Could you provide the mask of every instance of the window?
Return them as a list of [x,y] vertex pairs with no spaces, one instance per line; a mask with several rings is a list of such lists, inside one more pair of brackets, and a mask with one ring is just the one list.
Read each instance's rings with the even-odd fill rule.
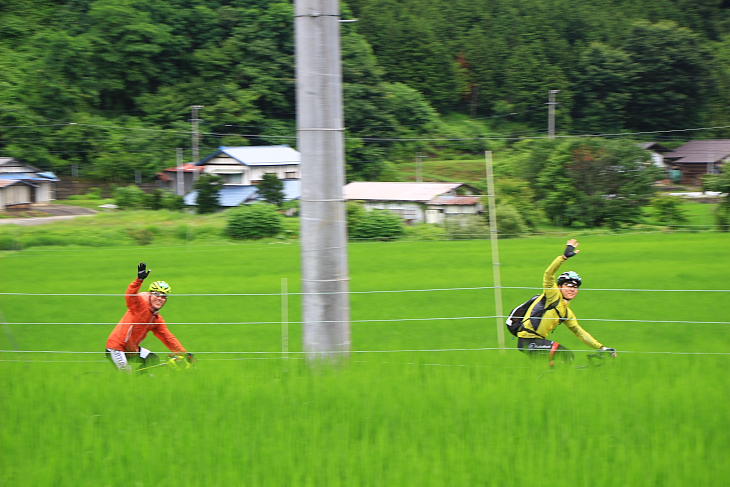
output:
[[236,174],[220,174],[220,175],[223,179],[223,183],[226,184],[241,184],[242,182],[242,176],[241,172]]

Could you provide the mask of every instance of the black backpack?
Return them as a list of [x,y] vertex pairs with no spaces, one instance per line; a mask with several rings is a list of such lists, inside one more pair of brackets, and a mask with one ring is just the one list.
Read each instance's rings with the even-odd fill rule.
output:
[[[527,301],[513,309],[506,320],[506,325],[511,334],[515,336],[521,331],[525,330],[523,323],[524,318],[526,313],[535,300],[542,296],[543,302],[547,298],[544,293],[543,294],[535,295]],[[541,316],[547,311],[555,308],[559,304],[560,300],[557,300],[542,310]],[[534,333],[531,329],[526,331]],[[530,317],[538,317],[537,315]]]

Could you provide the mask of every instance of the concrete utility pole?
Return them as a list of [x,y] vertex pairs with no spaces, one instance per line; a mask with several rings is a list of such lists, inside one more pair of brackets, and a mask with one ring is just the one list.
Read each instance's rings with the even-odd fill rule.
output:
[[177,190],[176,194],[180,196],[184,196],[184,181],[183,158],[183,148],[176,148],[177,180]]
[[198,117],[198,110],[204,108],[204,106],[198,105],[191,105],[192,115],[192,149],[192,161],[195,165],[199,160],[199,133],[198,124],[200,120]]
[[548,138],[555,138],[555,104],[556,106],[555,97],[556,94],[560,93],[560,90],[549,90],[548,115]]
[[310,360],[324,359],[331,360],[349,355],[350,346],[350,317],[346,222],[343,189],[345,182],[344,147],[344,124],[339,23],[339,0],[295,0],[295,45],[296,63],[298,148],[301,154],[302,192],[300,203],[300,238],[301,244],[303,347]]

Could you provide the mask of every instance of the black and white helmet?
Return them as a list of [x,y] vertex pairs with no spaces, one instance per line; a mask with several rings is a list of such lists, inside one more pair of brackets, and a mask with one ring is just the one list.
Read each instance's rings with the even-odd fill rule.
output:
[[579,288],[582,282],[580,275],[573,271],[563,272],[557,279],[557,283],[559,287],[560,286],[567,282],[573,282]]

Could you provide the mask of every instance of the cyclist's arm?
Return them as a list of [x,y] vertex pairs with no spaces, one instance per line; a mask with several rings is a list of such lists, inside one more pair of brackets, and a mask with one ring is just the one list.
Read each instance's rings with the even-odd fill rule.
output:
[[182,346],[178,339],[172,334],[166,326],[164,320],[160,317],[160,322],[153,329],[153,333],[157,338],[161,340],[170,351],[177,353],[185,353],[186,349]]
[[546,306],[560,299],[561,294],[556,284],[555,275],[562,264],[565,260],[561,254],[554,260],[546,270],[543,277],[543,286],[544,292],[547,297]]
[[568,319],[565,321],[565,325],[574,333],[576,337],[580,340],[586,345],[592,348],[597,349],[601,348],[602,344],[596,340],[586,331],[579,325],[577,320],[573,312],[568,309]]
[[127,307],[130,310],[135,313],[140,311],[146,309],[145,304],[140,299],[138,294],[141,287],[144,281],[137,278],[129,284],[127,289],[125,298]]

